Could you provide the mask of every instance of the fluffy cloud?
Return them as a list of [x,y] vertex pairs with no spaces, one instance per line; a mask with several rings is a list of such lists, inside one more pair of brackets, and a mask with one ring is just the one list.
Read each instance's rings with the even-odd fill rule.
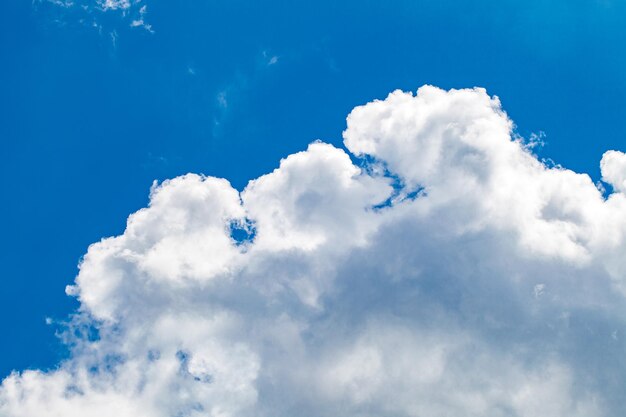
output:
[[129,217],[125,234],[92,244],[83,260],[75,284],[67,290],[82,304],[70,328],[72,355],[54,370],[15,372],[4,380],[0,389],[0,416],[107,417],[374,416],[465,416],[574,417],[615,416],[626,407],[623,388],[626,383],[625,334],[626,259],[626,156],[618,151],[607,152],[601,162],[603,180],[615,189],[606,199],[587,175],[541,164],[512,132],[512,124],[496,99],[481,89],[444,90],[424,85],[416,95],[399,91],[351,111],[344,137],[348,152],[320,142],[311,143],[307,150],[287,157],[275,171],[250,182],[240,193],[225,180],[189,174],[152,187],[150,205]]

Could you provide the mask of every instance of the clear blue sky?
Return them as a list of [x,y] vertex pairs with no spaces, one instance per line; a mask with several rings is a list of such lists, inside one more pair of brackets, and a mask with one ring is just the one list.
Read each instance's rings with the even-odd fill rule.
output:
[[626,3],[612,0],[564,1],[343,1],[146,1],[145,27],[130,27],[132,18],[115,11],[76,12],[41,0],[4,0],[0,8],[0,179],[2,188],[0,210],[0,325],[5,343],[0,344],[0,376],[16,369],[53,366],[64,353],[45,317],[64,320],[78,304],[63,293],[77,272],[77,264],[91,242],[123,231],[128,214],[146,205],[150,183],[190,172],[226,177],[240,190],[247,181],[276,167],[280,158],[299,150],[318,138],[340,146],[346,116],[354,106],[385,96],[393,89],[414,90],[426,83],[444,88],[481,86],[499,96],[522,136],[544,131],[546,144],[538,153],[565,166],[599,179],[599,160],[605,149],[626,149]]

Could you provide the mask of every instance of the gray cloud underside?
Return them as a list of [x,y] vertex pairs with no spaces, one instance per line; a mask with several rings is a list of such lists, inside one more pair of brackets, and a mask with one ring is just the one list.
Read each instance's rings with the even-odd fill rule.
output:
[[[99,337],[69,337],[73,355],[53,371],[29,370],[7,376],[0,389],[0,415],[8,417],[165,417],[470,416],[571,417],[618,416],[626,407],[625,305],[626,283],[626,154],[608,151],[601,161],[603,180],[615,190],[605,198],[587,175],[541,164],[512,132],[512,124],[496,99],[480,88],[445,91],[425,85],[415,94],[399,92],[352,110],[344,136],[346,148],[363,164],[356,166],[345,151],[320,142],[284,159],[276,170],[251,182],[240,194],[226,180],[189,174],[152,187],[150,206],[130,215],[125,233],[91,245],[69,294],[77,296],[82,304],[72,327],[98,329]],[[233,226],[247,232],[236,242],[230,234]]]

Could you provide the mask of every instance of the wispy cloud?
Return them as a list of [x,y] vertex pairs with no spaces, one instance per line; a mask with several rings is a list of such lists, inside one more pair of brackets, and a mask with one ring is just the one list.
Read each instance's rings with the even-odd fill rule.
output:
[[110,31],[115,29],[108,28],[104,28],[103,17],[109,15],[113,15],[117,18],[120,25],[126,25],[137,28],[141,28],[149,32],[153,32],[152,25],[147,22],[148,7],[143,0],[35,0],[35,5],[48,4],[59,8],[63,13],[62,20],[66,23],[71,22],[80,23],[97,28],[97,29]]
[[258,80],[276,67],[279,63],[280,57],[267,50],[262,50],[255,58],[254,64],[249,68],[244,71],[237,71],[231,81],[220,88],[215,95],[216,110],[214,119],[213,134],[214,138],[220,136],[225,123],[228,121],[229,114],[232,110],[232,106],[238,102],[255,85]]
[[139,9],[139,17],[131,21],[131,27],[141,27],[150,32],[153,32],[152,27],[150,24],[146,23],[145,18],[146,13],[147,15],[147,7],[148,6],[144,5]]
[[277,64],[279,60],[279,56],[275,55],[272,54],[265,50],[263,51],[262,52],[262,57],[263,57],[265,61],[267,66],[269,66]]

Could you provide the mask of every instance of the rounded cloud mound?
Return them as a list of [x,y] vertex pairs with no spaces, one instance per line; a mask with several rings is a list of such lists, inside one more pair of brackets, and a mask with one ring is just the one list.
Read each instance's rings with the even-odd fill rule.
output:
[[512,133],[512,124],[496,99],[479,88],[446,91],[427,85],[414,94],[396,91],[384,99],[355,108],[349,116],[344,142],[358,164],[344,151],[319,141],[283,160],[275,171],[250,182],[240,193],[225,180],[189,174],[153,187],[149,206],[130,216],[125,233],[91,245],[69,294],[79,297],[81,308],[71,326],[96,332],[98,337],[71,337],[72,356],[55,370],[15,372],[4,380],[0,389],[0,416],[106,417],[371,416],[466,416],[575,417],[614,416],[626,407],[622,392],[626,379],[625,347],[626,207],[624,153],[609,151],[602,160],[603,179],[617,191],[605,199],[588,175],[542,165]]
[[601,163],[601,169],[603,180],[613,186],[615,190],[626,193],[626,154],[618,151],[608,151],[603,156]]

